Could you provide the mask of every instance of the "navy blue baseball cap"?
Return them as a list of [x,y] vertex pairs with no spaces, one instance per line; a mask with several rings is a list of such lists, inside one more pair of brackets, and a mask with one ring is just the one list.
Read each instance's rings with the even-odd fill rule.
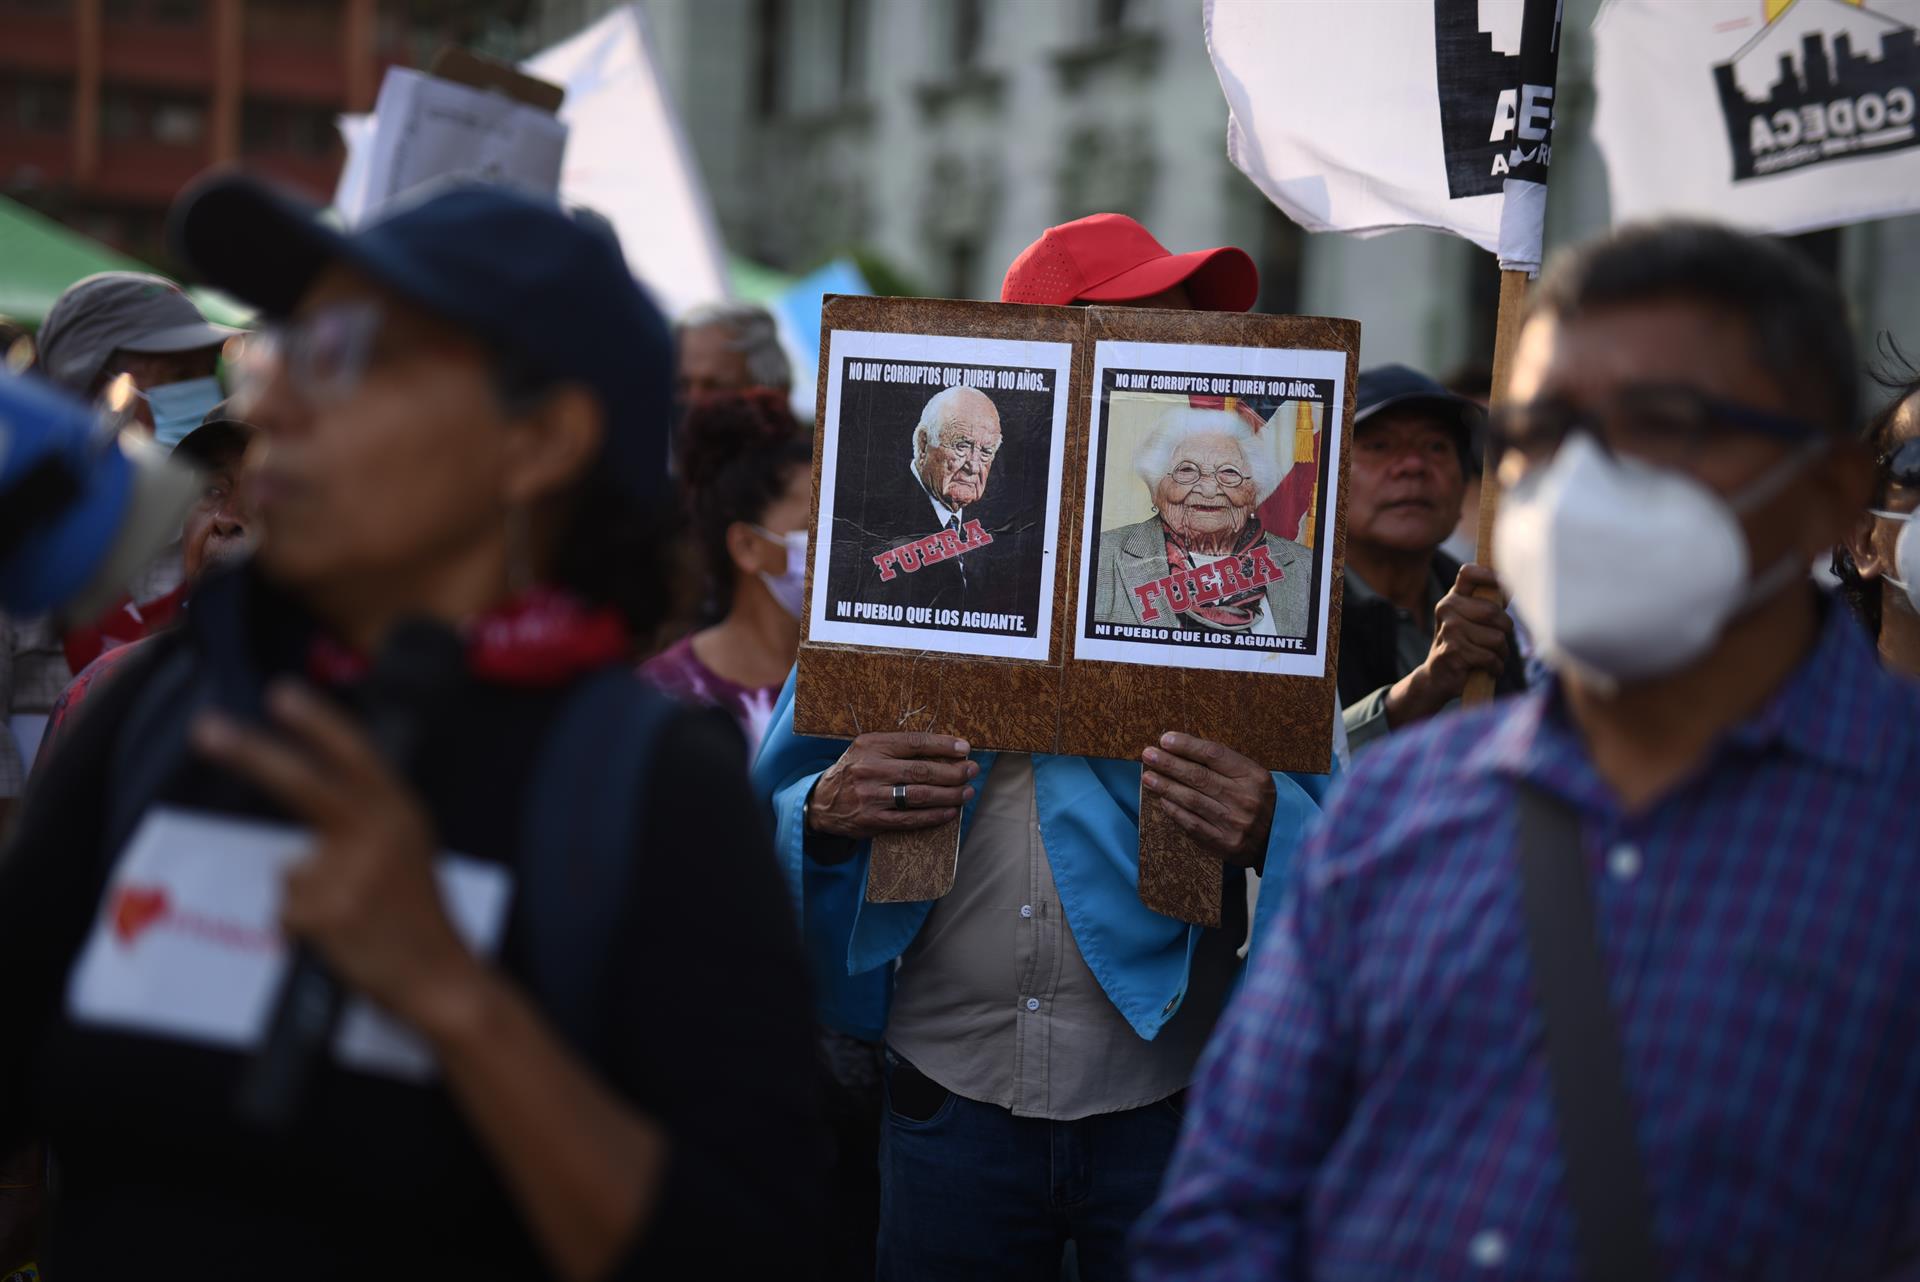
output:
[[1354,420],[1356,429],[1372,416],[1393,407],[1417,407],[1431,414],[1453,435],[1463,463],[1470,471],[1478,467],[1476,444],[1483,436],[1486,413],[1476,402],[1449,390],[1436,379],[1403,364],[1387,364],[1360,371],[1357,382]]
[[269,319],[290,315],[325,267],[340,262],[557,382],[578,382],[594,394],[605,412],[604,471],[633,497],[648,498],[664,486],[673,389],[672,342],[667,322],[631,274],[616,238],[604,218],[567,212],[556,200],[469,182],[441,186],[390,208],[357,230],[343,231],[324,222],[317,207],[246,177],[215,176],[188,191],[174,207],[169,234],[174,251],[208,283],[256,307]]

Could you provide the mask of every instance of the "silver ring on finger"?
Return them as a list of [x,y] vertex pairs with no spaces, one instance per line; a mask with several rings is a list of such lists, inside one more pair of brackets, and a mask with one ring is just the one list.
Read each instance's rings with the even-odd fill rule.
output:
[[907,793],[907,785],[896,783],[892,788],[892,807],[896,810],[908,810]]

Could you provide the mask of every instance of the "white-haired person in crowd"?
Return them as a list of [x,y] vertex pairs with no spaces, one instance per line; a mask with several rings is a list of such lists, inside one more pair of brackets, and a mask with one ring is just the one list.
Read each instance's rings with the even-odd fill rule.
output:
[[1299,544],[1263,530],[1256,510],[1278,487],[1283,475],[1271,448],[1239,413],[1223,409],[1181,407],[1168,411],[1136,447],[1134,469],[1152,497],[1154,514],[1144,521],[1101,532],[1098,549],[1095,619],[1109,623],[1293,636],[1306,634],[1310,608],[1310,553]]
[[792,383],[792,367],[779,341],[776,320],[766,308],[746,302],[724,301],[700,305],[689,310],[675,325],[678,397],[684,402],[716,394],[765,389],[788,393]]
[[[674,324],[676,422],[669,466],[683,487],[683,499],[691,504],[698,501],[681,464],[692,450],[685,437],[690,428],[688,408],[697,402],[759,390],[771,391],[784,398],[791,394],[792,368],[779,340],[776,320],[764,307],[746,302],[718,301],[692,307]],[[660,629],[641,646],[643,655],[660,652],[680,642],[697,629],[716,626],[727,611],[722,596],[707,595],[708,567],[699,537],[683,538],[670,579],[673,599]]]

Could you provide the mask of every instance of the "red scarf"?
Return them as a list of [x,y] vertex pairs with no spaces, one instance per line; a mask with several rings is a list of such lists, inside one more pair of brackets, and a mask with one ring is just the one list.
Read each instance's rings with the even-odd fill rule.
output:
[[[1265,585],[1256,585],[1206,605],[1194,604],[1181,613],[1219,629],[1234,631],[1246,630],[1257,620],[1266,590]],[[1230,554],[1239,559],[1242,575],[1247,581],[1257,583],[1258,577],[1247,554],[1264,536],[1258,515],[1250,516]],[[1163,519],[1168,564],[1172,574],[1178,575],[1198,568],[1190,551],[1181,542]]]
[[[479,680],[506,685],[539,687],[559,685],[587,671],[628,659],[631,648],[630,637],[622,616],[610,608],[589,606],[565,592],[537,587],[522,596],[476,618],[460,628],[467,642],[469,670]],[[365,677],[371,665],[369,657],[323,634],[314,639],[308,657],[309,676],[318,683],[335,687],[357,683]]]

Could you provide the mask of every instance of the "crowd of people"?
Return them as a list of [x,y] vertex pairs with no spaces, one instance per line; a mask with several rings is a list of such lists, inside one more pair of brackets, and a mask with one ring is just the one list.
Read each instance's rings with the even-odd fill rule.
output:
[[[881,730],[841,742],[795,732],[794,667],[806,605],[815,450],[771,316],[728,302],[668,322],[630,276],[605,222],[495,187],[457,186],[344,232],[268,186],[224,176],[183,196],[170,235],[193,275],[259,310],[253,332],[211,325],[174,281],[125,272],[76,281],[40,326],[30,376],[93,400],[130,386],[127,423],[203,475],[181,531],[99,619],[8,618],[0,635],[0,935],[14,946],[0,1004],[0,1272],[38,1259],[46,1277],[817,1277],[831,1279],[1893,1278],[1920,1264],[1920,880],[1909,818],[1920,752],[1920,379],[1888,339],[1885,404],[1861,405],[1862,358],[1834,283],[1782,244],[1700,223],[1626,227],[1561,255],[1536,285],[1505,387],[1366,360],[1353,390],[1332,769],[1276,774],[1173,717],[1133,760],[984,751],[946,734]],[[1176,255],[1133,220],[1103,213],[1046,229],[1006,272],[1003,302],[1246,311],[1258,293],[1253,260],[1232,247]],[[1276,487],[1234,412],[1199,403],[1170,418],[1146,483],[1154,514],[1126,532],[1149,559],[1226,553]],[[282,1116],[245,1109],[286,939],[335,978],[345,1012]],[[958,388],[914,429],[912,473],[940,524],[982,497],[1001,438],[990,400]],[[1222,922],[1190,926],[1140,902],[1141,809],[1158,807],[1221,867]],[[934,901],[866,903],[872,840],[961,823],[953,890]],[[1222,626],[1258,629],[1306,608],[1302,574],[1253,595]],[[1473,557],[1478,488],[1501,487],[1492,567]],[[112,943],[167,937],[131,969]],[[1266,531],[1275,560],[1308,551]]]

